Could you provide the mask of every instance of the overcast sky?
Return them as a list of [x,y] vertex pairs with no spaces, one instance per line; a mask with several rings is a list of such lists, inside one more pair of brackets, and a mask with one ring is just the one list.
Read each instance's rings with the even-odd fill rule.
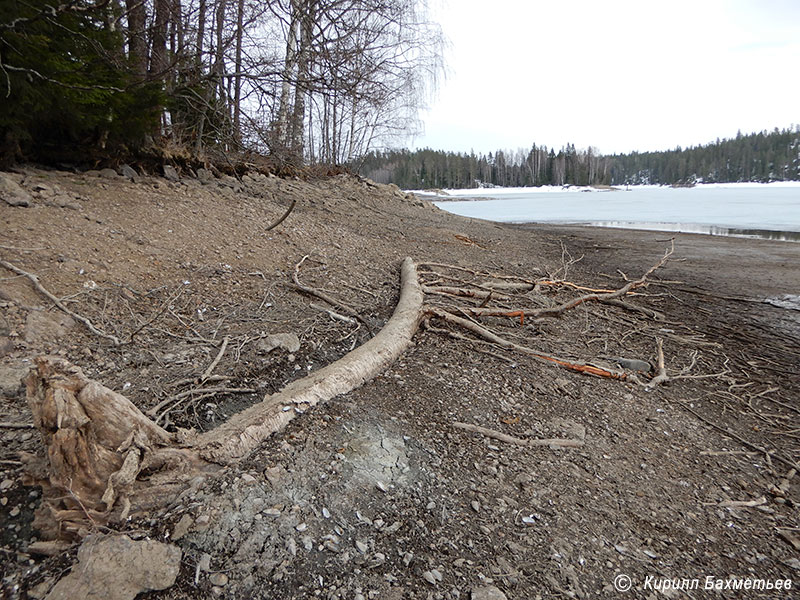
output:
[[426,133],[413,140],[412,147],[486,153],[498,149],[529,148],[532,142],[558,148],[569,142],[582,149],[591,145],[606,153],[667,149],[704,143],[725,137],[800,123],[800,0],[433,0],[434,15],[451,44],[447,52],[448,76],[422,116]]

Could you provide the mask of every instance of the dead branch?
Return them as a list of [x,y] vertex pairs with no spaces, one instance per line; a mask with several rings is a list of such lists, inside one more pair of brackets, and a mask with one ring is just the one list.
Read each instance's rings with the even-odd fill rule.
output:
[[800,470],[800,466],[792,460],[788,459],[769,451],[762,447],[745,439],[732,431],[715,423],[704,417],[690,407],[684,402],[676,401],[680,406],[692,414],[705,424],[723,433],[729,437],[736,440],[745,446],[751,448],[768,457],[774,458],[782,462],[792,469]]
[[309,295],[316,297],[324,301],[338,309],[353,317],[365,325],[369,331],[373,331],[371,325],[356,311],[347,305],[333,298],[327,294],[311,287],[301,284],[299,280],[299,270],[304,261],[309,257],[306,254],[295,266],[292,278],[297,290]]
[[205,383],[209,378],[216,367],[220,361],[226,350],[229,342],[230,338],[229,336],[225,336],[222,343],[221,347],[216,357],[203,374],[200,379],[200,383]]
[[428,314],[460,326],[483,338],[503,347],[514,350],[533,357],[539,361],[557,365],[570,370],[606,378],[625,380],[628,376],[624,373],[612,371],[591,365],[580,363],[575,363],[549,355],[515,343],[503,338],[474,322],[436,307],[426,306],[424,310]]
[[572,448],[584,446],[584,440],[568,439],[555,439],[519,438],[500,432],[475,425],[460,422],[456,422],[452,425],[459,429],[480,434],[493,439],[522,446],[548,446],[554,448]]
[[9,270],[27,278],[31,281],[36,290],[53,302],[58,308],[73,318],[81,322],[94,334],[98,336],[109,340],[116,346],[121,344],[120,340],[115,336],[104,332],[97,329],[88,318],[82,316],[69,309],[55,296],[51,293],[41,284],[37,275],[27,272],[4,260],[0,260],[0,265]]
[[656,341],[657,349],[657,374],[650,381],[646,387],[653,388],[658,385],[666,383],[671,380],[666,371],[663,349],[663,340],[659,337]]
[[282,223],[290,214],[293,210],[296,204],[296,199],[293,199],[289,207],[280,218],[266,228],[265,231],[270,231]]
[[26,423],[4,422],[0,422],[0,428],[5,429],[25,429],[32,428],[35,426],[31,423]]

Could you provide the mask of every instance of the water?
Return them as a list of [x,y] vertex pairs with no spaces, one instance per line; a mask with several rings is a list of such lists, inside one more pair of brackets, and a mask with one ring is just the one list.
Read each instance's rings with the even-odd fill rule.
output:
[[495,221],[521,223],[529,222],[573,224],[754,237],[800,242],[800,185],[780,184],[755,185],[737,184],[727,186],[698,186],[694,188],[638,187],[616,191],[580,191],[579,187],[568,190],[549,188],[545,191],[533,189],[456,190],[449,197],[466,199],[435,202],[440,208],[459,215]]

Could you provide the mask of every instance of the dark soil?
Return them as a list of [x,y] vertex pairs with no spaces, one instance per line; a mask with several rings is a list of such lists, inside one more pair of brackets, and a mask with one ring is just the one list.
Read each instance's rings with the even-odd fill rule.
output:
[[[662,338],[669,383],[652,389],[634,383],[580,375],[519,354],[422,329],[400,361],[371,382],[296,419],[246,460],[153,516],[119,526],[131,535],[171,541],[177,532],[185,560],[177,585],[146,598],[468,598],[493,585],[511,599],[616,597],[620,574],[632,578],[631,598],[662,597],[645,586],[646,578],[700,578],[700,591],[666,593],[667,597],[703,597],[705,577],[790,580],[800,573],[796,478],[783,482],[799,455],[800,312],[763,302],[800,291],[800,244],[678,234],[673,256],[629,302],[664,313],[663,322],[622,307],[586,302],[560,317],[541,320],[488,319],[483,323],[522,344],[575,361],[600,363],[612,355],[656,362],[656,338]],[[23,485],[18,453],[42,451],[36,430],[6,426],[32,422],[23,393],[13,385],[41,352],[64,355],[96,380],[130,398],[144,411],[195,387],[227,336],[228,349],[213,373],[227,379],[204,386],[256,390],[251,392],[196,392],[163,404],[161,425],[206,430],[288,382],[334,361],[371,336],[368,327],[330,316],[341,311],[298,293],[290,281],[295,265],[306,255],[299,278],[350,305],[377,332],[397,303],[399,263],[404,256],[532,279],[562,279],[582,286],[616,289],[647,271],[669,246],[664,233],[548,226],[505,226],[452,216],[400,190],[343,176],[307,181],[259,177],[202,185],[191,178],[175,184],[154,177],[132,182],[32,169],[10,176],[30,192],[40,182],[71,198],[70,208],[40,193],[29,208],[0,205],[3,233],[0,257],[39,277],[43,285],[103,330],[131,342],[117,348],[67,319],[22,278],[0,269],[0,365],[4,372],[0,436],[0,553],[4,592],[8,598],[42,597],[74,559],[75,548],[55,558],[27,554],[39,492]],[[519,437],[584,439],[585,445],[571,450],[517,446],[452,427],[454,422],[470,423]],[[258,343],[272,333],[296,333],[300,351],[261,351]],[[792,591],[738,591],[736,598],[796,598]],[[582,292],[555,285],[542,301],[561,302]],[[295,199],[298,205],[283,225],[265,232]],[[211,556],[211,573],[195,573],[203,553]],[[719,506],[730,501],[756,501],[752,507]]]

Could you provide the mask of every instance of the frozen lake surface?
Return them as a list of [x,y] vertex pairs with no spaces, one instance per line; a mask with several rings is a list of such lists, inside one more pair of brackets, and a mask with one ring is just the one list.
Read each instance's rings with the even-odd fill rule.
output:
[[528,222],[581,224],[599,226],[756,237],[800,242],[800,182],[767,184],[720,184],[700,185],[693,188],[673,188],[657,186],[638,186],[609,192],[588,188],[508,188],[448,190],[445,202],[441,196],[434,199],[437,206],[449,212],[464,216],[502,222],[524,223]]

